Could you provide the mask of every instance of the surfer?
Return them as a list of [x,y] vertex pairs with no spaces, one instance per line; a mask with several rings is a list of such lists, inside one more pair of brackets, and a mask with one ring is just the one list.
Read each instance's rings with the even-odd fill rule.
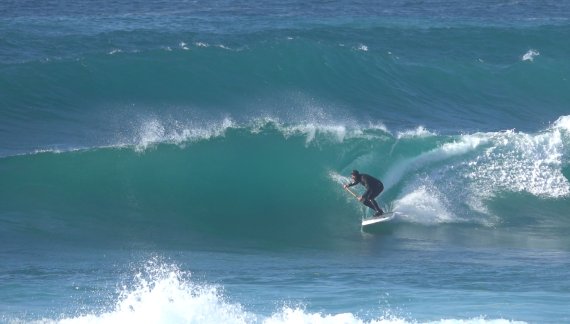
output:
[[358,184],[362,184],[367,190],[362,196],[358,197],[358,200],[368,207],[376,211],[374,218],[383,214],[383,210],[379,206],[375,199],[384,189],[383,183],[379,180],[367,174],[360,174],[358,170],[353,170],[351,174],[352,182],[348,184],[344,184],[344,189]]

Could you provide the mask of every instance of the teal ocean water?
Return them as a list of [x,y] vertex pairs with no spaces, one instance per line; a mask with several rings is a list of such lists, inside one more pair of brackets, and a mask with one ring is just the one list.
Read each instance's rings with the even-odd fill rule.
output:
[[[0,6],[0,323],[570,323],[570,72],[570,3],[550,1],[259,1],[154,1],[113,1],[5,1]],[[386,184],[379,203],[398,214],[391,222],[363,232],[359,222],[371,213],[341,188],[354,168],[379,178]]]

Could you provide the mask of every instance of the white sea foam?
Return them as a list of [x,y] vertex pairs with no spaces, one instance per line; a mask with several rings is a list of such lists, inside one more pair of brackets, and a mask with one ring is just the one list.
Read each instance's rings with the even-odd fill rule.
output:
[[396,135],[396,140],[392,146],[390,151],[387,155],[392,156],[394,150],[399,143],[401,139],[425,138],[427,137],[436,136],[437,134],[429,131],[422,126],[419,126],[415,129],[398,132]]
[[367,45],[361,44],[356,48],[356,49],[360,51],[365,51],[365,52],[369,50]]
[[562,116],[557,119],[554,123],[552,128],[555,130],[561,130],[565,131],[570,132],[570,115],[566,116]]
[[256,135],[266,129],[275,129],[286,138],[294,136],[304,136],[306,145],[310,145],[317,140],[335,143],[341,143],[348,139],[357,138],[372,140],[386,139],[389,132],[383,124],[370,124],[367,128],[362,128],[334,122],[320,121],[318,117],[313,120],[294,124],[285,124],[278,118],[268,116],[256,118],[246,122],[236,122],[231,117],[226,117],[218,121],[214,120],[206,122],[202,121],[180,121],[175,119],[152,117],[131,121],[132,126],[126,130],[122,130],[115,144],[110,146],[118,147],[133,146],[140,152],[153,148],[158,144],[171,144],[184,145],[189,142],[194,142],[224,136],[228,129],[242,129]]
[[391,134],[387,127],[382,123],[369,123],[367,129],[372,130],[378,130],[386,133]]
[[345,184],[349,183],[350,179],[347,177],[342,175],[335,171],[331,171],[333,170],[329,171],[329,177],[335,182],[339,184]]
[[327,141],[337,143],[342,143],[347,140],[359,138],[373,141],[376,140],[386,140],[389,132],[385,125],[381,124],[370,124],[366,127],[362,128],[361,127],[344,124],[337,124],[333,122],[319,122],[317,121],[291,125],[277,124],[279,131],[287,137],[295,135],[301,135],[305,136],[305,144],[308,145],[321,138]]
[[[57,323],[66,324],[87,323],[91,324],[104,323],[142,323],[210,323],[214,324],[225,323],[231,324],[236,323],[290,324],[309,323],[326,324],[331,323],[362,324],[366,323],[375,324],[437,323],[448,324],[460,323],[465,324],[490,324],[525,323],[500,319],[487,319],[483,317],[468,319],[444,319],[433,321],[421,322],[392,315],[386,309],[385,314],[373,319],[363,319],[350,312],[331,314],[320,312],[311,312],[301,307],[284,307],[267,316],[248,311],[245,307],[236,302],[229,302],[219,288],[210,285],[193,283],[189,278],[190,276],[172,265],[166,265],[154,262],[149,262],[149,268],[135,276],[135,284],[130,286],[126,285],[122,287],[117,301],[112,309],[90,314],[82,314],[60,319],[43,319],[34,323]],[[17,319],[13,319],[8,322],[20,323]]]
[[416,129],[408,130],[400,132],[398,132],[396,136],[398,139],[405,138],[421,138],[426,137],[435,136],[438,134],[428,130],[424,127],[419,125]]
[[[454,142],[445,144],[412,158],[401,161],[396,161],[383,178],[386,189],[402,181],[405,175],[407,189],[399,196],[395,203],[395,209],[407,215],[410,221],[430,223],[466,221],[474,221],[489,226],[495,225],[499,218],[489,210],[487,202],[499,193],[510,192],[525,192],[541,198],[553,198],[568,197],[570,193],[570,181],[561,173],[569,140],[570,116],[562,116],[545,131],[535,134],[510,131],[464,135]],[[460,156],[445,163],[438,162]]]
[[400,161],[393,166],[386,174],[384,184],[388,188],[399,182],[405,174],[408,174],[413,171],[417,171],[427,165],[437,162],[472,151],[484,143],[488,141],[488,139],[480,134],[475,134],[473,135],[464,135],[457,141],[446,143],[439,147],[412,158]]
[[[511,131],[494,134],[492,138],[492,145],[474,159],[467,163],[469,171],[466,175],[477,187],[478,191],[489,193],[498,190],[516,192],[527,192],[536,196],[554,198],[570,195],[570,184],[561,172],[562,156],[564,145],[561,132],[559,127],[546,132],[533,135]],[[564,124],[565,120],[559,123]]]
[[306,145],[314,141],[318,133],[330,135],[329,136],[338,142],[343,142],[347,135],[347,130],[345,126],[341,125],[322,125],[311,123],[306,123],[308,124],[289,126],[280,128],[285,135],[304,134],[306,137]]
[[162,141],[165,137],[165,129],[163,125],[157,120],[150,120],[145,122],[142,127],[139,134],[140,139],[137,144],[137,150],[141,151],[145,149],[150,145]]
[[448,223],[461,221],[457,216],[450,212],[445,195],[438,191],[438,189],[432,186],[422,185],[411,190],[411,192],[404,194],[402,198],[398,199],[394,202],[394,210],[400,212],[401,214],[400,218],[414,223],[431,224]]
[[63,152],[67,152],[72,151],[75,149],[71,149],[63,151],[60,149],[38,149],[32,152],[34,153],[31,154],[35,154],[50,153],[59,154]]
[[540,54],[537,50],[531,49],[525,53],[522,57],[522,61],[528,61],[533,62],[535,57],[539,56]]
[[311,122],[296,124],[285,124],[277,118],[269,117],[260,117],[245,123],[238,123],[230,118],[225,118],[220,121],[213,121],[206,123],[180,122],[175,120],[161,119],[151,117],[140,122],[135,128],[134,140],[123,139],[114,146],[134,145],[136,150],[141,152],[163,143],[184,145],[188,142],[195,142],[201,140],[207,140],[225,135],[227,130],[231,128],[238,129],[243,129],[253,134],[257,134],[268,128],[276,129],[286,138],[294,136],[304,136],[306,145],[313,143],[318,137],[333,143],[340,143],[350,138],[380,138],[377,134],[371,133],[379,130],[382,132],[386,128],[382,125],[371,125],[366,135],[362,128],[351,128],[342,124]]
[[[233,120],[225,118],[220,122],[213,122],[205,125],[195,126],[191,124],[186,124],[175,121],[162,122],[161,120],[155,118],[151,118],[142,122],[137,131],[134,145],[136,151],[141,152],[153,147],[154,145],[163,143],[176,144],[181,144],[223,136],[229,128],[237,127]],[[124,145],[115,145],[122,146]]]

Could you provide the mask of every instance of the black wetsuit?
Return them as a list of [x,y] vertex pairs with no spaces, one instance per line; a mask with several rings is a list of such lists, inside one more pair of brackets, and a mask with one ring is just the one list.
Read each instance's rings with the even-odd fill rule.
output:
[[372,209],[380,213],[383,213],[382,209],[378,205],[378,204],[374,199],[383,191],[384,187],[383,183],[379,180],[369,175],[360,173],[356,178],[355,182],[348,184],[348,188],[349,187],[359,184],[359,183],[363,185],[367,190],[362,196],[363,200],[363,204]]

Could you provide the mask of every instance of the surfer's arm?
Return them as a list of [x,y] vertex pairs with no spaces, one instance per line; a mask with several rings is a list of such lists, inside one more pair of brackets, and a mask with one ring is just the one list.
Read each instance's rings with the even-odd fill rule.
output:
[[357,180],[357,181],[349,183],[350,184],[345,184],[345,186],[346,188],[354,186],[360,183],[361,182]]

